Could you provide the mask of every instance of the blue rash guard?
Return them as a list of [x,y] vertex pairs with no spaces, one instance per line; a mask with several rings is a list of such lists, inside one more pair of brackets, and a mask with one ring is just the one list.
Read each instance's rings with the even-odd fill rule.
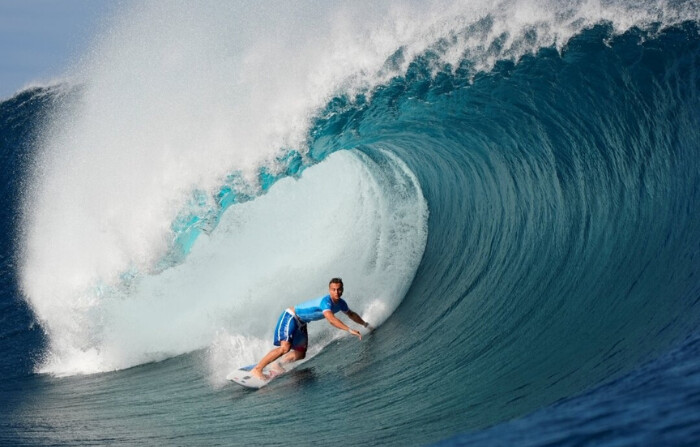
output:
[[334,303],[329,294],[326,296],[308,301],[294,307],[294,314],[289,310],[285,310],[279,318],[276,326],[273,341],[274,345],[280,346],[282,341],[290,342],[292,349],[302,352],[306,352],[308,345],[308,340],[307,323],[325,318],[323,314],[324,310],[329,310],[335,314],[339,311],[347,312],[349,308],[346,302],[341,299]]
[[325,318],[323,314],[324,310],[329,310],[334,314],[340,311],[347,312],[349,308],[346,302],[341,297],[335,304],[329,295],[327,295],[322,297],[307,301],[298,305],[294,309],[296,315],[302,323],[307,323]]

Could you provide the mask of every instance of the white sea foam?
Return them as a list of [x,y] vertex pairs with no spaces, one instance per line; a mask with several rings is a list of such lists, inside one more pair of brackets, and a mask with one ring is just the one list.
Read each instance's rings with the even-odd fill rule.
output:
[[[134,3],[113,19],[71,75],[80,85],[79,100],[56,113],[42,135],[32,185],[25,198],[22,275],[22,289],[50,339],[50,351],[42,371],[70,374],[120,368],[208,345],[222,333],[255,338],[264,336],[281,305],[320,293],[319,285],[330,275],[344,274],[351,279],[348,289],[363,297],[382,283],[364,251],[357,247],[381,247],[382,235],[397,233],[405,222],[391,218],[400,202],[353,157],[339,156],[322,164],[328,179],[315,179],[311,170],[298,185],[276,184],[268,197],[231,209],[224,218],[230,222],[202,241],[183,265],[149,276],[173,240],[171,224],[195,189],[214,193],[228,173],[239,172],[253,185],[256,171],[288,147],[304,151],[310,120],[335,94],[368,91],[405,71],[413,58],[430,48],[440,54],[438,66],[470,59],[475,70],[489,70],[498,59],[515,59],[544,46],[563,47],[571,36],[604,19],[619,30],[656,21],[668,24],[699,16],[697,3],[672,7],[661,1],[628,6],[620,2],[433,1],[425,2],[264,2],[191,3],[175,2]],[[410,255],[378,297],[379,320],[394,309],[419,260],[421,233],[417,230],[408,243]],[[121,283],[124,272],[137,272],[137,281],[127,286]],[[420,207],[421,199],[416,193],[406,203]],[[279,278],[283,279],[284,295],[275,290]],[[275,200],[279,193],[294,196]],[[408,228],[424,225],[417,219]]]
[[[269,338],[278,314],[286,307],[326,293],[328,278],[341,275],[347,283],[346,297],[351,306],[375,324],[381,324],[396,307],[405,293],[422,255],[426,238],[427,207],[416,179],[397,159],[380,166],[359,152],[337,152],[323,163],[308,169],[300,180],[289,178],[280,181],[265,195],[256,200],[232,207],[224,216],[216,231],[200,237],[185,262],[155,275],[138,276],[126,289],[104,289],[99,293],[87,293],[70,302],[56,303],[46,324],[52,339],[51,350],[40,370],[57,374],[85,373],[117,369],[161,359],[208,346],[215,379],[222,379],[231,368],[259,357],[271,346]],[[311,327],[311,335],[321,342],[328,339],[321,328]]]

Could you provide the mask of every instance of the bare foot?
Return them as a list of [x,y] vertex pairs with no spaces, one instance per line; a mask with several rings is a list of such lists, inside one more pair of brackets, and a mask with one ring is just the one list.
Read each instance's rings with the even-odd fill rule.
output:
[[270,365],[271,378],[273,376],[275,376],[283,373],[287,371],[281,366],[279,362],[275,362]]
[[251,375],[261,380],[269,380],[269,377],[264,374],[261,369],[255,368],[250,371],[250,373]]

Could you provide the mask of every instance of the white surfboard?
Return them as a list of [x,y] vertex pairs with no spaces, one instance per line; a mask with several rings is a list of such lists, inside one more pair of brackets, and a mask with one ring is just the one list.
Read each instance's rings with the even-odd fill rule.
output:
[[271,378],[267,380],[262,380],[255,377],[249,372],[257,365],[254,364],[242,367],[232,372],[225,378],[247,388],[258,389],[268,384],[274,378],[282,374],[282,372],[269,371],[265,370],[265,374]]

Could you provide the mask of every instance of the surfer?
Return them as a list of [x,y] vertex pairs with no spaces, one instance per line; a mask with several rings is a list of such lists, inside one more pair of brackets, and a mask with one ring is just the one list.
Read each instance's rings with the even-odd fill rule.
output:
[[341,297],[343,293],[343,283],[341,278],[332,278],[329,283],[329,294],[322,297],[308,301],[291,308],[286,309],[281,315],[276,326],[274,336],[274,345],[279,347],[272,350],[262,358],[258,364],[251,370],[251,374],[260,379],[266,380],[269,378],[262,372],[266,366],[284,355],[281,362],[289,363],[305,358],[308,345],[307,323],[325,318],[333,326],[341,330],[347,331],[361,340],[362,336],[360,332],[349,327],[334,315],[337,311],[342,311],[354,322],[366,328],[370,328],[370,325],[348,307],[347,303]]

